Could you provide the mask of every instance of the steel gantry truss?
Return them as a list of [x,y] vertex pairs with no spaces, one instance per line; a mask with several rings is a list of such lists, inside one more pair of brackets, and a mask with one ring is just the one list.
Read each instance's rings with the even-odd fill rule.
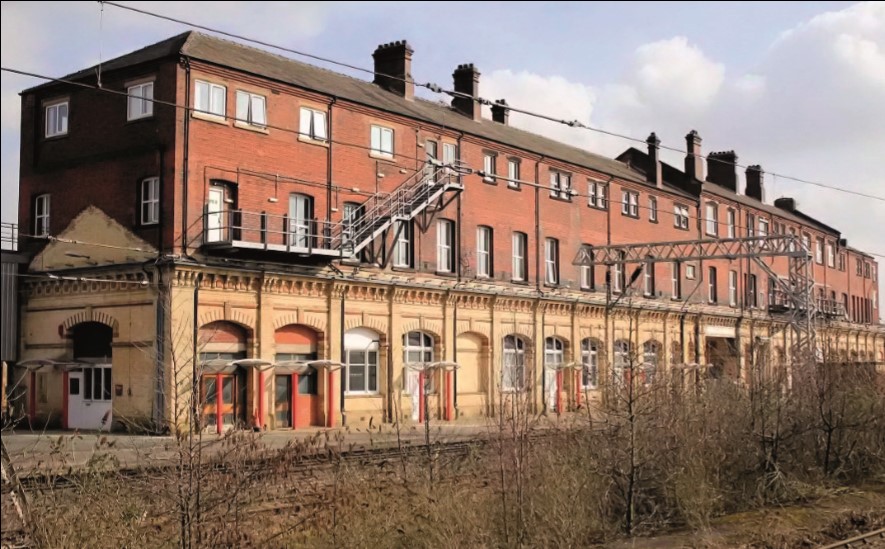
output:
[[[572,264],[579,266],[602,265],[608,267],[618,264],[638,264],[640,268],[649,263],[666,262],[679,264],[687,261],[721,259],[751,259],[777,284],[786,300],[783,304],[787,314],[787,322],[792,333],[791,362],[798,364],[810,359],[815,359],[815,323],[818,311],[812,296],[814,282],[812,272],[810,251],[801,240],[794,235],[769,235],[732,239],[710,239],[599,246],[583,245]],[[767,257],[787,257],[789,266],[787,280],[781,279],[763,259]]]

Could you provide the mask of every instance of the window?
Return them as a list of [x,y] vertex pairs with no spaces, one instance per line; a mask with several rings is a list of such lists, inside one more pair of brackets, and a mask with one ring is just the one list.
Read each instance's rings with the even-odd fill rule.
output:
[[658,220],[657,201],[657,197],[649,196],[649,221],[653,222],[657,222]]
[[236,93],[236,112],[237,122],[243,123],[258,127],[265,127],[267,122],[266,113],[266,102],[265,97],[244,91],[238,90]]
[[622,383],[624,379],[624,370],[628,369],[631,365],[631,349],[630,342],[626,340],[617,340],[614,345],[614,360],[612,373],[614,382],[617,384]]
[[495,153],[484,153],[483,164],[483,181],[489,183],[494,183],[496,179],[495,176],[497,175],[496,166],[497,156]]
[[[405,385],[404,389],[406,393],[414,395],[418,389],[418,383],[420,371],[409,366],[431,363],[434,361],[434,341],[431,335],[418,331],[414,331],[403,335],[404,363],[404,373],[403,378]],[[428,394],[434,391],[432,375],[424,375],[424,393]]]
[[706,234],[712,236],[718,236],[718,205],[709,201],[706,205]]
[[649,385],[654,382],[658,367],[661,345],[655,341],[648,341],[643,344],[643,365],[642,369],[643,381],[644,384]]
[[649,259],[644,266],[644,295],[651,297],[655,296],[655,263]]
[[490,277],[493,275],[492,252],[493,247],[492,228],[485,226],[479,226],[477,229],[477,256],[476,273],[478,277]]
[[504,338],[503,362],[502,375],[502,390],[507,391],[516,391],[525,389],[525,363],[526,365],[525,350],[526,346],[524,340],[517,336],[509,335]]
[[[595,269],[593,265],[582,265],[580,275],[580,287],[584,290],[591,290],[595,289]],[[584,244],[584,246],[588,253],[592,255],[592,245]]]
[[412,267],[412,225],[411,221],[403,220],[398,220],[394,226],[396,236],[395,240],[393,262],[393,267],[403,267],[408,268]]
[[[371,125],[371,153],[380,156],[391,158],[394,156],[394,133],[392,129],[379,126]],[[444,156],[450,146],[454,152],[454,146],[448,144],[444,144]],[[455,158],[448,159],[444,157],[444,163],[448,164],[454,162]]]
[[[443,164],[450,166],[456,164],[458,157],[457,145],[450,143],[443,143]],[[393,156],[393,131],[386,128],[379,128],[379,130],[385,130],[390,133],[389,142],[390,140],[389,151],[389,156]],[[447,174],[452,172],[451,168],[447,168]],[[375,126],[373,126],[373,137],[374,135],[374,130]],[[380,145],[377,150],[381,151]],[[379,136],[379,144],[381,140]],[[372,149],[376,149],[373,145]]]
[[686,278],[690,280],[694,280],[696,277],[696,269],[694,265],[690,264],[686,266]]
[[564,342],[558,338],[552,337],[547,337],[545,340],[545,355],[544,359],[545,367],[553,369],[557,369],[563,364],[564,352]]
[[755,274],[749,274],[744,273],[745,285],[745,302],[748,307],[758,307],[757,294],[757,287],[756,283],[757,279]]
[[622,215],[638,218],[638,207],[639,195],[635,192],[624,190],[622,192]]
[[345,349],[346,383],[346,392],[352,394],[370,394],[378,392],[378,356],[377,343],[363,349]]
[[754,215],[750,213],[747,213],[746,220],[747,237],[751,237],[755,236],[755,224],[756,220]]
[[147,82],[128,87],[128,97],[127,120],[135,120],[152,116],[153,112],[153,94],[154,82]]
[[737,306],[737,283],[738,275],[736,271],[732,270],[729,273],[729,305],[733,307]]
[[299,137],[319,141],[327,141],[327,133],[326,112],[318,110],[303,107],[300,109],[299,132]]
[[598,387],[598,375],[599,353],[600,344],[598,340],[586,338],[582,341],[581,348],[582,380],[582,389],[594,389]]
[[860,258],[856,259],[856,275],[858,276],[862,276],[863,274],[863,265],[862,261]]
[[671,271],[672,277],[672,298],[677,299],[681,299],[681,264],[677,262],[673,262]]
[[809,254],[812,252],[811,243],[811,237],[807,233],[803,233],[802,236],[802,243],[805,251]]
[[625,264],[623,261],[626,256],[626,252],[620,251],[618,254],[620,261],[613,264],[614,271],[613,281],[611,281],[612,287],[612,291],[616,292],[620,292],[624,290],[626,286],[625,269]]
[[588,196],[589,206],[602,209],[607,209],[607,186],[605,183],[594,181],[589,182]]
[[865,261],[864,266],[864,278],[871,278],[871,264]]
[[82,371],[84,384],[83,399],[90,401],[112,401],[112,371],[110,367],[84,367]]
[[674,226],[684,230],[688,230],[689,222],[689,211],[687,206],[678,205],[674,205]]
[[845,253],[839,253],[838,256],[838,270],[844,272],[846,268],[846,257]]
[[158,177],[152,177],[141,181],[141,195],[140,206],[141,215],[140,220],[142,225],[147,225],[159,223],[159,216],[160,186]]
[[67,100],[57,102],[45,106],[45,137],[51,137],[65,135],[68,131],[68,117],[69,105]]
[[289,230],[290,246],[301,248],[309,248],[312,242],[312,238],[316,233],[315,227],[313,221],[313,197],[298,193],[291,193],[289,199]]
[[708,272],[708,298],[709,302],[714,304],[718,302],[717,271],[716,267],[709,267]]
[[454,272],[454,222],[450,220],[440,219],[437,224],[437,272],[450,273]]
[[736,213],[734,209],[730,208],[726,211],[727,233],[727,238],[736,238],[735,222],[736,224]]
[[835,250],[833,245],[831,242],[827,242],[826,246],[827,258],[827,265],[831,268],[835,268]]
[[512,280],[517,281],[527,281],[527,234],[519,232],[514,232],[512,236]]
[[35,220],[34,231],[35,236],[48,236],[50,233],[50,194],[43,194],[36,197],[35,201],[34,220]]
[[571,175],[561,172],[550,170],[550,186],[551,192],[550,196],[554,198],[559,198],[565,200],[571,200]]
[[824,243],[822,238],[817,238],[815,244],[815,261],[819,264],[823,264],[823,253]]
[[199,112],[222,117],[226,117],[226,88],[223,86],[203,81],[197,80],[195,84],[195,94],[194,109]]
[[520,160],[512,158],[508,160],[508,186],[514,188],[518,188],[520,184],[519,182],[520,176]]
[[763,237],[768,236],[769,232],[769,220],[763,218],[759,218],[758,223],[758,236]]
[[551,238],[547,238],[545,241],[545,251],[546,283],[550,285],[555,285],[559,283],[559,243],[557,239]]
[[872,278],[873,282],[877,282],[877,267],[876,265],[872,265]]

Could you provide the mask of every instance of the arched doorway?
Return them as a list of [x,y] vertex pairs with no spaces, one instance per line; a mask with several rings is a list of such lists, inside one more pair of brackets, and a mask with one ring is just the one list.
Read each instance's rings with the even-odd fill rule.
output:
[[102,430],[109,430],[112,422],[113,394],[112,357],[112,347],[113,331],[111,327],[97,322],[85,322],[74,326],[71,330],[73,342],[73,358],[77,365],[68,372],[66,387],[67,404],[66,402],[67,427],[71,429]]
[[318,359],[320,334],[310,327],[294,324],[290,324],[277,329],[274,334],[275,347],[274,406],[274,428],[296,428],[322,424],[322,403],[319,397],[319,374],[316,368],[304,364]]
[[248,333],[246,329],[234,323],[222,321],[207,323],[199,329],[198,339],[200,362],[200,389],[199,394],[202,426],[211,431],[219,432],[245,424],[246,397],[246,373],[235,362],[247,358]]

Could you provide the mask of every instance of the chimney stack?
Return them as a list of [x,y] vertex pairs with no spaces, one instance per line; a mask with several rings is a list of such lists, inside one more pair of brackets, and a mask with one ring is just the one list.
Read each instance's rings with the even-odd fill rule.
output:
[[764,189],[764,180],[763,182],[764,173],[760,165],[751,165],[746,170],[746,183],[745,194],[749,197],[755,198],[761,202],[765,202]]
[[707,180],[720,186],[737,193],[737,185],[736,164],[738,159],[734,151],[724,151],[720,152],[712,152],[707,157]]
[[790,212],[795,212],[797,204],[795,198],[783,197],[775,200],[774,203],[775,207]]
[[703,162],[701,150],[701,144],[702,140],[697,131],[691,130],[686,136],[686,148],[687,152],[685,160],[685,172],[690,182],[697,179],[704,182]]
[[491,108],[492,117],[493,121],[501,124],[508,125],[509,114],[509,110],[505,99],[500,99],[495,101],[495,104]]
[[473,64],[460,64],[453,73],[454,91],[465,96],[455,96],[452,101],[452,105],[455,110],[463,115],[476,121],[481,121],[481,106],[477,99],[479,95],[479,80],[480,74]]
[[663,187],[662,176],[662,167],[660,162],[659,153],[660,141],[653,131],[648,137],[646,141],[648,148],[648,162],[646,168],[646,178],[647,182],[659,188]]
[[414,51],[405,40],[379,45],[373,54],[375,75],[374,80],[375,84],[408,100],[414,100],[414,84],[411,73],[411,62]]

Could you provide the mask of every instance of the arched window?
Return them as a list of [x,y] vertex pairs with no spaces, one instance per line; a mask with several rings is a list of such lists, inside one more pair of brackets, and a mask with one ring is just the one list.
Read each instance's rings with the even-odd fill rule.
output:
[[378,392],[378,361],[379,335],[374,331],[364,328],[355,328],[346,332],[344,341],[345,371],[344,382],[346,382],[345,391],[351,394],[372,394]]
[[582,341],[581,346],[582,380],[582,388],[587,389],[594,389],[598,387],[598,370],[600,341],[593,339],[587,338]]
[[545,340],[545,366],[549,368],[556,369],[560,367],[563,363],[563,355],[564,345],[561,339],[554,337],[547,337]]
[[[410,394],[416,394],[418,379],[420,370],[409,366],[411,365],[428,364],[434,362],[434,340],[431,335],[418,331],[413,331],[403,335],[403,345],[405,374],[403,378],[405,383],[404,390]],[[424,376],[425,386],[425,394],[433,392],[433,374]]]
[[502,378],[502,390],[506,391],[523,390],[525,387],[525,342],[522,338],[513,335],[509,335],[504,338]]
[[646,341],[643,346],[643,375],[645,384],[650,384],[654,382],[660,359],[660,344],[655,341]]
[[620,383],[624,381],[624,371],[630,366],[631,356],[631,346],[629,341],[625,340],[617,340],[614,345],[614,361],[612,374],[615,382]]

